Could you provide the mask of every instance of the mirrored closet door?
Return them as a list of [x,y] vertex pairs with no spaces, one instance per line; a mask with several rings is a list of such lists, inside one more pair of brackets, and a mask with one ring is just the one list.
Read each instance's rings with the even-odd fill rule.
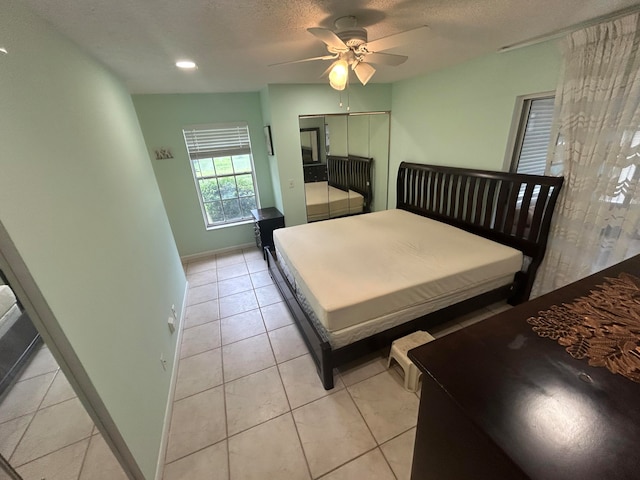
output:
[[301,157],[304,173],[307,220],[309,222],[387,209],[389,139],[389,112],[373,112],[369,113],[330,115],[309,115],[300,117],[300,133]]

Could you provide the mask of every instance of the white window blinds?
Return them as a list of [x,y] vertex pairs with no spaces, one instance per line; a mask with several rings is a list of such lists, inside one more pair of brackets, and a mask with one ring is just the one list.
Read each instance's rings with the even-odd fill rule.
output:
[[247,122],[242,123],[201,125],[186,127],[182,130],[188,152],[196,189],[206,228],[210,229],[246,221],[252,218],[251,210],[258,207],[257,188]]
[[191,159],[197,159],[237,155],[250,154],[251,150],[249,139],[248,127],[246,123],[237,123],[233,124],[224,124],[206,125],[187,127],[183,129],[185,141]]
[[512,170],[518,173],[544,175],[546,167],[548,147],[550,140],[553,119],[554,105],[554,96],[527,100],[524,106],[521,127],[518,137],[519,141],[516,145]]

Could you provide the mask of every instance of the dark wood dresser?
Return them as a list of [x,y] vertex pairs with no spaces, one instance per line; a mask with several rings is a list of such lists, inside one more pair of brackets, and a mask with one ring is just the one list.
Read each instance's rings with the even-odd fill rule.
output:
[[[640,278],[640,260],[639,256],[430,343],[409,351],[409,356],[422,372],[422,387],[411,479],[455,479],[616,480],[640,478],[640,384],[618,373],[614,374],[604,367],[591,366],[587,358],[580,358],[582,345],[575,347],[571,355],[557,340],[540,336],[526,320],[533,317],[548,319],[547,313],[558,307],[582,305],[577,299],[598,294],[600,284],[625,272]],[[625,339],[624,348],[631,356],[631,366],[640,356],[640,339],[634,344]],[[640,303],[640,293],[630,288],[628,304]],[[586,323],[595,323],[585,315]],[[606,305],[607,295],[600,295]],[[605,307],[602,315],[610,315]],[[617,364],[617,358],[607,358]]]
[[274,207],[267,207],[269,208],[256,209],[252,209],[251,212],[254,218],[254,233],[257,247],[262,251],[266,247],[273,248],[273,231],[278,228],[283,228],[285,225],[284,217],[282,213]]
[[304,183],[309,183],[316,182],[327,181],[327,164],[325,163],[323,164],[309,164],[303,165],[304,179]]

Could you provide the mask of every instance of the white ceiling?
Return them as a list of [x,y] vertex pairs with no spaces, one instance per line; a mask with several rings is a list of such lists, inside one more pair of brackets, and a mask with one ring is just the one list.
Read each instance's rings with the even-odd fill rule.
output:
[[[256,91],[271,83],[322,83],[320,76],[330,63],[323,61],[269,67],[270,64],[327,54],[324,45],[305,30],[310,27],[332,28],[337,16],[355,15],[372,40],[425,25],[430,27],[413,36],[412,43],[387,51],[410,56],[406,63],[397,67],[379,67],[371,83],[391,82],[427,73],[497,50],[503,47],[640,4],[639,0],[281,0],[277,2],[264,0],[24,0],[34,10],[115,72],[125,83],[131,93],[179,93]],[[190,58],[199,65],[197,71],[180,71],[173,65],[180,58]]]

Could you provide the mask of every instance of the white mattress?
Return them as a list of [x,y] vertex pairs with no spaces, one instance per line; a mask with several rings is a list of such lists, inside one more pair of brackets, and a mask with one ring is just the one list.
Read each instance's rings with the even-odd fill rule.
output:
[[401,317],[405,321],[430,311],[456,302],[509,283],[522,265],[522,255],[519,251],[453,227],[401,210],[388,210],[379,212],[274,230],[274,245],[294,280],[296,289],[303,295],[317,319],[330,334],[347,331],[367,322],[384,323],[390,319],[397,324],[395,317]]
[[16,299],[12,290],[7,285],[0,285],[0,338],[4,335],[19,317],[21,313],[19,308],[16,303]]
[[359,213],[363,211],[364,197],[360,194],[351,190],[348,192],[329,186],[327,182],[313,182],[309,183],[305,183],[305,192],[307,212],[307,217],[310,221],[326,219],[351,214]]
[[5,285],[0,285],[0,317],[7,313],[10,309],[16,302],[16,298],[13,292],[9,286]]

